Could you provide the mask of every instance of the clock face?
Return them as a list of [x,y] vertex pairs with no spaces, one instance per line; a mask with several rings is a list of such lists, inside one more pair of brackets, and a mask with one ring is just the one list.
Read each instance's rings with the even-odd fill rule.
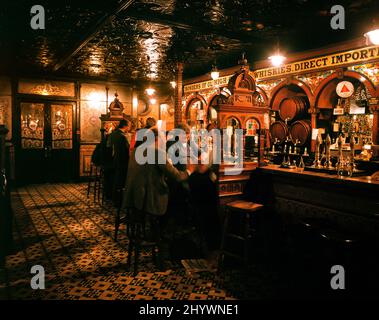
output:
[[342,98],[347,98],[353,95],[354,91],[354,86],[351,82],[347,81],[343,81],[337,84],[336,91],[339,97],[340,96]]

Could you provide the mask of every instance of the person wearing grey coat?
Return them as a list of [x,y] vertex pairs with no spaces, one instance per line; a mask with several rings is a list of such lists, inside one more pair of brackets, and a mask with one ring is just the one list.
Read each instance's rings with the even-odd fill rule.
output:
[[[152,148],[156,159],[155,163],[149,164],[150,163],[139,164],[136,159],[136,150],[134,150],[129,160],[128,175],[126,181],[126,187],[123,199],[123,208],[135,209],[141,212],[158,216],[162,216],[166,213],[169,196],[169,189],[166,180],[168,178],[173,179],[179,182],[186,181],[194,170],[194,166],[190,165],[186,171],[180,171],[171,164],[167,157],[166,151],[157,147],[156,143],[147,147]],[[165,159],[163,163],[158,163],[158,159]]]

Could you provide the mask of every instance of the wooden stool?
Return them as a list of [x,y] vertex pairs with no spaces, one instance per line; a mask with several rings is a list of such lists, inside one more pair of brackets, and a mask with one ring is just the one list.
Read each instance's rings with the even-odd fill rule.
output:
[[[224,221],[224,225],[222,235],[220,253],[219,264],[220,268],[222,266],[225,255],[227,255],[239,259],[243,261],[246,268],[248,264],[249,246],[249,241],[254,231],[254,229],[250,227],[250,221],[252,216],[259,211],[263,210],[264,206],[261,204],[251,202],[242,200],[239,200],[228,203],[226,206],[226,213]],[[243,227],[243,235],[228,232],[229,221],[233,213],[238,213],[243,215],[244,224]],[[243,257],[233,252],[225,250],[225,244],[226,238],[232,238],[243,241],[244,243]]]
[[[160,268],[162,267],[162,264],[159,253],[159,247],[161,239],[160,229],[159,224],[158,217],[131,210],[130,213],[129,225],[130,225],[128,250],[127,265],[130,268],[132,261],[133,256],[134,258],[133,276],[136,276],[138,272],[139,266],[139,259],[142,248],[147,248],[151,250],[153,259],[156,265]],[[150,228],[153,234],[152,239],[150,240],[146,239],[145,227],[146,223],[146,219],[150,219]]]
[[87,198],[89,198],[92,189],[93,191],[93,198],[95,203],[96,201],[100,202],[100,196],[103,195],[101,198],[103,204],[104,197],[103,186],[103,182],[104,176],[102,167],[99,167],[91,163],[87,190]]
[[121,215],[123,200],[123,196],[126,189],[124,188],[116,191],[121,194],[120,195],[120,200],[117,207],[115,218],[115,229],[114,240],[117,241],[118,234],[119,228],[121,223],[126,223],[126,233],[129,238],[130,233],[129,216],[129,209],[125,209],[125,216],[121,219]]

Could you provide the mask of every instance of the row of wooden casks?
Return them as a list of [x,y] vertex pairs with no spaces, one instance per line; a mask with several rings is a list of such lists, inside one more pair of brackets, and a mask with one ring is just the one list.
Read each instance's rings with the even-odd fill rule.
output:
[[306,96],[292,96],[294,97],[289,97],[282,100],[279,106],[279,116],[281,120],[276,121],[271,125],[270,130],[272,141],[279,141],[280,143],[284,142],[287,136],[290,135],[294,144],[304,145],[308,143],[310,139],[312,130],[310,121],[305,119],[309,104]]

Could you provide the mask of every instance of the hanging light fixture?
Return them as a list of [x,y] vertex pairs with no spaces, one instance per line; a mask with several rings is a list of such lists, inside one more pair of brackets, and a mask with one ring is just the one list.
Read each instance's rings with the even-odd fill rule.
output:
[[284,62],[286,58],[283,54],[280,53],[280,49],[279,40],[277,39],[276,47],[275,52],[276,53],[267,58],[271,61],[271,63],[274,67],[278,67],[282,65]]
[[371,44],[370,43],[375,45],[379,45],[379,24],[377,20],[377,19],[373,18],[372,21],[370,28],[364,35],[365,36],[367,45]]
[[216,66],[214,64],[211,71],[211,77],[213,80],[217,80],[218,79],[220,74]]
[[376,28],[364,34],[364,35],[368,41],[375,45],[379,45],[379,28]]
[[276,67],[281,66],[286,58],[286,57],[282,55],[279,53],[276,54],[269,57],[267,58],[271,61],[272,65]]

